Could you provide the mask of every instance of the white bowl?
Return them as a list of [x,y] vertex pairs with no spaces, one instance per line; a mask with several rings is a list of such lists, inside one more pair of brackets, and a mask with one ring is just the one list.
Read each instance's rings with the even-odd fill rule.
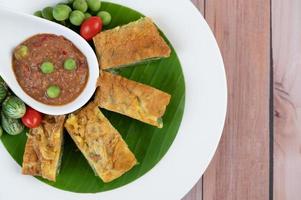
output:
[[[63,26],[53,22],[30,15],[8,10],[0,7],[0,25],[3,27],[0,32],[1,44],[0,53],[1,57],[0,62],[0,74],[5,81],[17,96],[23,100],[27,104],[33,108],[43,113],[51,115],[60,115],[70,113],[80,108],[87,103],[94,93],[96,88],[96,85],[99,74],[99,65],[95,53],[89,44],[79,35],[75,32]],[[59,106],[47,105],[40,102],[34,99],[23,91],[23,90],[18,83],[12,68],[12,50],[22,42],[32,36],[41,33],[49,33],[63,36],[69,40],[86,56],[89,67],[89,78],[85,88],[79,96],[73,101],[67,104]],[[4,40],[3,38],[8,38]]]

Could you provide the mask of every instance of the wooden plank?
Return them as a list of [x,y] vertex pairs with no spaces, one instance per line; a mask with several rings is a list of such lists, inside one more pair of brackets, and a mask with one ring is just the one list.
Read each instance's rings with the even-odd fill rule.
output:
[[182,200],[202,200],[202,178],[194,187]]
[[206,2],[206,19],[214,32],[222,52],[225,64],[227,74],[229,94],[228,113],[223,135],[218,150],[203,179],[203,200],[255,200],[265,200],[269,199],[269,110],[270,54],[270,0],[211,0]]
[[194,4],[200,11],[203,15],[204,17],[205,5],[205,0],[191,0]]
[[274,191],[274,200],[299,200],[301,195],[300,184],[301,186],[301,98],[300,88],[301,82],[301,22],[301,15],[300,11],[301,5],[301,0],[273,0],[272,14],[273,46],[274,76],[275,85],[274,98],[275,113],[274,118]]
[[[202,177],[197,184],[192,189],[182,200],[202,200]],[[200,11],[203,15],[204,17],[204,14],[205,0],[191,0],[194,4]]]

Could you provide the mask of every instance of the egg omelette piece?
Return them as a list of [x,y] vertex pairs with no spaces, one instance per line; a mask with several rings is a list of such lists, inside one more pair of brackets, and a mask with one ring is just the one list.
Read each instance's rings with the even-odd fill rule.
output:
[[164,58],[169,57],[171,53],[171,49],[165,41],[161,36],[156,26],[150,18],[145,17],[138,20],[123,26],[120,26],[110,30],[104,31],[95,36],[93,39],[96,49],[97,54],[101,69],[119,68],[143,62],[149,60]]
[[45,115],[42,121],[41,125],[36,128],[30,129],[27,141],[23,158],[22,170],[22,174],[27,175],[40,176],[51,181],[56,181],[56,178],[59,172],[62,155],[63,149],[63,132],[64,126],[65,116],[53,116]]
[[171,95],[152,87],[127,79],[118,75],[115,75],[108,72],[102,71],[98,83],[99,87],[98,87],[94,101],[102,108],[125,115],[148,124],[161,128],[163,127],[163,122],[162,118],[171,99]]
[[85,107],[74,113],[69,115],[69,116],[65,123],[65,127],[73,140],[84,156],[96,174],[106,183],[115,180],[134,167],[137,163],[135,156],[131,151],[119,133],[110,123],[102,113],[96,104],[92,102]]
[[27,175],[37,176],[41,176],[41,162],[38,157],[35,151],[34,146],[34,138],[29,136],[26,143],[25,150],[23,158],[22,170],[22,174]]

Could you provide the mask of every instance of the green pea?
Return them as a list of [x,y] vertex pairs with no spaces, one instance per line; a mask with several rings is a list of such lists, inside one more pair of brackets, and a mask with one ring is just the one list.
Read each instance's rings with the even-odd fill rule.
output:
[[100,10],[101,6],[101,1],[99,0],[87,0],[88,7],[91,11],[96,12]]
[[52,11],[53,13],[53,8],[51,7],[47,7],[42,10],[42,14],[43,18],[44,18],[51,21],[54,19],[53,16]]
[[69,16],[72,10],[71,9],[69,6],[60,4],[61,5],[56,5],[53,10],[53,17],[58,21],[63,21],[67,19],[68,19]]
[[20,45],[19,48],[18,46],[14,53],[15,58],[18,60],[20,60],[24,58],[28,55],[29,51],[28,47],[24,45]]
[[103,25],[107,25],[110,24],[112,17],[111,19],[111,14],[106,11],[101,11],[97,13],[97,16],[101,18],[103,23]]
[[59,87],[60,86],[54,85],[50,86],[49,86],[46,92],[47,96],[50,98],[58,98],[60,96],[61,90]]
[[47,74],[49,74],[53,72],[54,70],[54,65],[50,62],[46,61],[48,62],[43,62],[41,66],[40,67],[40,68],[42,72],[42,73]]
[[85,13],[84,16],[85,14],[85,19],[87,19],[91,17],[92,15],[89,13]]
[[74,0],[73,5],[73,9],[78,10],[83,12],[83,13],[87,11],[88,7],[86,0]]
[[35,14],[34,15],[38,17],[42,17],[40,18],[44,17],[42,15],[42,11],[37,11],[33,13]]
[[65,60],[64,64],[64,68],[67,70],[71,71],[75,69],[76,69],[77,65],[75,60],[71,58],[69,58]]
[[85,17],[84,13],[78,10],[74,10],[76,11],[72,11],[70,15],[69,19],[72,24],[76,26],[80,26],[82,23]]

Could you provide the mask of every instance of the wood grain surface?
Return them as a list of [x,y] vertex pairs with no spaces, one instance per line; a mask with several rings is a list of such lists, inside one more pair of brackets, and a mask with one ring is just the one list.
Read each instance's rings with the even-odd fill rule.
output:
[[228,82],[229,97],[228,112],[225,126],[223,136],[215,156],[209,167],[205,173],[203,178],[189,194],[183,199],[188,200],[255,200],[267,200],[270,196],[269,188],[270,170],[269,162],[270,138],[269,126],[270,100],[270,52],[271,47],[270,40],[270,0],[205,0],[207,1],[196,0],[194,2],[196,6],[200,6],[200,11],[204,8],[205,18],[213,31],[221,50],[224,59]]
[[203,196],[205,200],[231,200],[235,199],[266,200],[269,198],[269,106],[270,80],[270,0],[211,0],[206,2],[206,19],[214,32],[221,49],[225,64],[227,74],[229,94],[228,115],[226,122],[222,139],[217,152],[213,160],[204,176],[203,184]]
[[[301,82],[301,0],[193,0],[194,4],[200,9],[215,35],[222,52],[228,79],[229,98],[228,113],[223,136],[216,154],[209,167],[200,181],[183,200],[237,200],[254,199],[259,200],[263,199],[278,200],[301,200],[301,94],[300,90]],[[272,73],[274,83],[269,83],[269,78]],[[269,102],[269,95],[273,95]],[[269,122],[269,118],[274,120]]]
[[301,93],[300,89],[301,83],[301,10],[301,0],[273,0],[272,8],[273,24],[272,22],[273,38],[273,50],[274,72],[275,89],[274,96],[275,103],[274,121],[275,126],[274,129],[274,200],[301,200],[301,111]]

